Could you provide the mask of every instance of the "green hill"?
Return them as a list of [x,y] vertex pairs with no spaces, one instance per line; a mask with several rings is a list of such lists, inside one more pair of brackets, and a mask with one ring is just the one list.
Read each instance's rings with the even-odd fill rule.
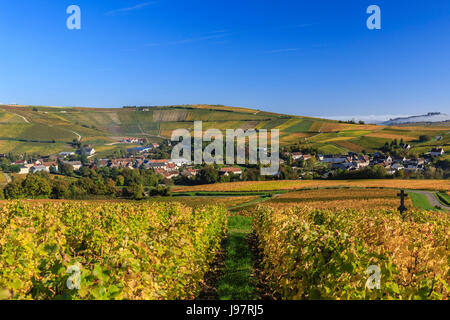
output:
[[[359,152],[365,150],[369,152],[395,139],[402,139],[422,151],[427,150],[434,146],[443,146],[448,152],[450,138],[448,126],[418,126],[412,127],[404,126],[398,127],[341,123],[337,121],[307,117],[293,116],[267,112],[245,108],[211,105],[193,105],[146,107],[104,108],[60,107],[0,105],[0,153],[14,152],[19,153],[24,152],[46,154],[70,150],[70,142],[81,137],[83,143],[92,143],[101,154],[110,153],[113,149],[123,147],[114,143],[125,137],[147,137],[156,142],[169,138],[173,130],[180,128],[193,129],[194,121],[203,120],[203,129],[216,128],[221,130],[237,128],[280,129],[280,140],[282,145],[301,143],[313,146],[323,153],[341,153],[350,151]],[[428,135],[434,139],[425,143],[418,143],[420,135]],[[438,141],[435,137],[441,137]]]

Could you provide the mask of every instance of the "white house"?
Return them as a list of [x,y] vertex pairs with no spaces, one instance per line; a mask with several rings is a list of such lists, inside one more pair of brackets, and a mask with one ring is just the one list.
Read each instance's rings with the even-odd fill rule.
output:
[[343,163],[350,160],[348,156],[339,156],[327,155],[323,157],[323,162],[328,163]]
[[19,174],[27,174],[31,171],[30,170],[33,166],[33,164],[25,164],[20,166],[20,170]]
[[94,148],[85,148],[84,151],[86,155],[91,156],[95,155],[96,152]]
[[197,176],[197,175],[199,171],[198,169],[188,168],[187,169],[182,171],[181,175],[190,179],[196,176]]
[[180,175],[178,171],[176,170],[171,171],[165,172],[162,174],[164,178],[169,179],[171,179]]
[[295,152],[291,153],[292,160],[295,161],[301,159],[303,156],[304,155],[300,152]]
[[404,169],[404,166],[400,163],[395,163],[391,165],[391,168],[397,171]]
[[82,167],[82,163],[79,161],[65,161],[64,164],[68,164],[72,166],[74,170],[78,170]]
[[75,154],[74,152],[60,152],[59,155],[63,157],[67,157],[72,155],[76,155]]
[[40,165],[36,165],[36,166],[31,167],[29,170],[30,173],[34,173],[43,171],[48,172],[49,172],[49,169],[45,166]]
[[186,159],[182,158],[178,158],[180,159],[172,159],[168,162],[170,163],[174,163],[177,167],[180,167],[184,165],[190,164],[190,161]]
[[431,156],[436,157],[442,156],[445,152],[444,152],[443,148],[433,148],[431,151]]
[[391,167],[391,168],[386,169],[386,173],[389,175],[391,175],[395,174],[396,170]]
[[161,169],[167,171],[168,169],[168,160],[145,160],[143,164],[147,169]]
[[222,175],[228,176],[232,173],[236,175],[242,175],[242,169],[238,168],[231,167],[227,167],[225,168],[221,168],[219,172]]

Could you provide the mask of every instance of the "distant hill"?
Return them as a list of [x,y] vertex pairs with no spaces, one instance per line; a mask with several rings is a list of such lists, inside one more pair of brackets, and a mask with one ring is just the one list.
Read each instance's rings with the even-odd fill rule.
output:
[[450,115],[438,112],[430,112],[429,114],[423,115],[414,116],[406,117],[391,119],[382,123],[382,125],[396,125],[400,124],[421,123],[430,123],[443,122],[450,121]]
[[[434,144],[442,146],[447,150],[450,140],[449,128],[437,126],[387,126],[368,124],[355,124],[325,119],[287,115],[251,109],[216,105],[188,105],[166,106],[110,108],[60,107],[34,106],[0,105],[0,153],[22,153],[46,155],[64,151],[74,151],[70,143],[81,138],[82,144],[92,144],[97,151],[99,157],[108,157],[114,150],[127,148],[131,146],[118,143],[125,137],[145,137],[154,142],[160,142],[171,137],[173,131],[180,128],[193,130],[195,120],[203,120],[203,130],[214,128],[221,130],[241,128],[245,130],[250,128],[261,129],[280,129],[280,145],[290,145],[300,143],[305,146],[315,147],[322,154],[372,151],[395,139],[402,139],[420,150],[426,151]],[[422,145],[418,142],[420,134],[439,138]]]

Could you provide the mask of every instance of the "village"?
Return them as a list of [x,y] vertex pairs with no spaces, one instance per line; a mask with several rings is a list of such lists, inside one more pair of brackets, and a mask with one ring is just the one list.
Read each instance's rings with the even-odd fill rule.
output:
[[[291,158],[293,163],[298,163],[304,161],[309,161],[312,159],[320,163],[329,164],[329,171],[325,174],[324,178],[327,178],[330,173],[336,170],[353,171],[369,167],[380,166],[386,169],[386,174],[393,175],[397,172],[404,170],[406,172],[414,172],[423,171],[427,164],[431,164],[434,158],[437,158],[445,155],[444,148],[432,148],[430,152],[422,156],[424,157],[410,158],[402,157],[396,158],[382,152],[376,152],[370,155],[366,154],[358,155],[357,153],[349,152],[348,154],[340,155],[327,155],[317,154],[316,156],[309,154],[304,154],[300,152],[285,153],[284,156]],[[410,147],[408,144],[407,146],[408,150]],[[295,170],[298,167],[294,166]]]
[[[61,165],[70,166],[75,171],[79,171],[82,167],[86,167],[90,169],[104,168],[131,169],[129,170],[140,169],[152,170],[155,174],[160,175],[165,179],[171,179],[181,176],[190,179],[198,175],[199,170],[190,165],[188,160],[184,159],[153,159],[151,151],[157,150],[161,145],[157,143],[152,143],[145,146],[128,148],[127,151],[128,156],[121,158],[93,159],[97,155],[95,148],[91,145],[85,145],[76,152],[71,151],[61,152],[58,154],[41,157],[38,159],[22,159],[11,162],[10,167],[15,167],[14,173],[21,175],[31,174],[40,172],[55,173],[59,173]],[[224,167],[219,170],[220,175],[228,176],[231,174],[241,176],[243,172],[242,169],[233,167]],[[125,138],[119,143],[126,144],[132,144],[143,143],[143,139],[137,138]],[[80,155],[84,155],[87,161],[80,161]],[[0,158],[6,158],[8,155],[2,154]],[[166,143],[171,146],[170,142]]]
[[[166,180],[171,180],[177,178],[181,181],[194,180],[202,166],[192,164],[186,159],[162,159],[154,157],[154,152],[159,150],[161,145],[157,143],[144,144],[144,140],[140,138],[124,138],[118,143],[125,144],[140,144],[142,146],[126,148],[126,156],[120,157],[99,158],[93,145],[80,146],[76,152],[70,151],[34,159],[21,159],[10,163],[15,167],[15,173],[22,175],[39,172],[60,173],[59,167],[64,164],[72,167],[74,171],[79,171],[83,166],[92,169],[102,168],[119,169],[127,168],[131,170],[138,169],[152,170],[155,174],[160,175]],[[381,151],[370,154],[359,154],[351,152],[337,155],[296,152],[281,152],[280,171],[270,178],[274,179],[287,178],[281,174],[284,168],[289,167],[295,172],[288,177],[288,179],[327,179],[335,177],[337,172],[355,172],[376,166],[384,168],[386,175],[392,176],[407,173],[423,172],[425,168],[433,165],[433,160],[445,155],[444,148],[432,148],[429,152],[419,157],[395,157]],[[243,179],[246,166],[221,166],[217,168],[219,177],[232,177],[237,180]],[[170,141],[165,141],[165,147],[170,149],[171,145]],[[411,148],[410,144],[402,147],[407,150]],[[246,176],[247,181],[253,179]]]

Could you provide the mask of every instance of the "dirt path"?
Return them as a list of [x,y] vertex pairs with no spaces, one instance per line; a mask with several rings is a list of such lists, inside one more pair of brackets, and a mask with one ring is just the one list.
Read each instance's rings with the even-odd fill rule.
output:
[[[26,123],[31,123],[28,119],[23,116],[16,113],[10,112],[8,113],[10,113],[22,118]],[[68,130],[77,136],[78,140],[79,143],[82,139],[82,136],[78,133],[74,131]],[[9,111],[5,111],[7,112]]]
[[443,208],[447,210],[450,210],[450,207],[443,205],[437,198],[435,194],[435,193],[429,191],[411,190],[407,190],[407,192],[409,192],[421,194],[425,196],[429,202],[433,207],[438,206]]
[[79,143],[82,139],[82,136],[78,133],[74,131],[70,131],[73,133],[78,136],[78,141]]
[[13,180],[11,178],[7,173],[3,173],[4,176],[7,183],[8,184]]
[[28,119],[21,115],[17,114],[13,112],[8,111],[4,109],[2,110],[8,113],[12,114],[21,118],[26,122],[24,123],[30,123],[30,121]]
[[15,114],[15,115],[20,117],[27,123],[31,123],[28,121],[29,120],[25,118],[25,117],[18,114],[13,113]]

